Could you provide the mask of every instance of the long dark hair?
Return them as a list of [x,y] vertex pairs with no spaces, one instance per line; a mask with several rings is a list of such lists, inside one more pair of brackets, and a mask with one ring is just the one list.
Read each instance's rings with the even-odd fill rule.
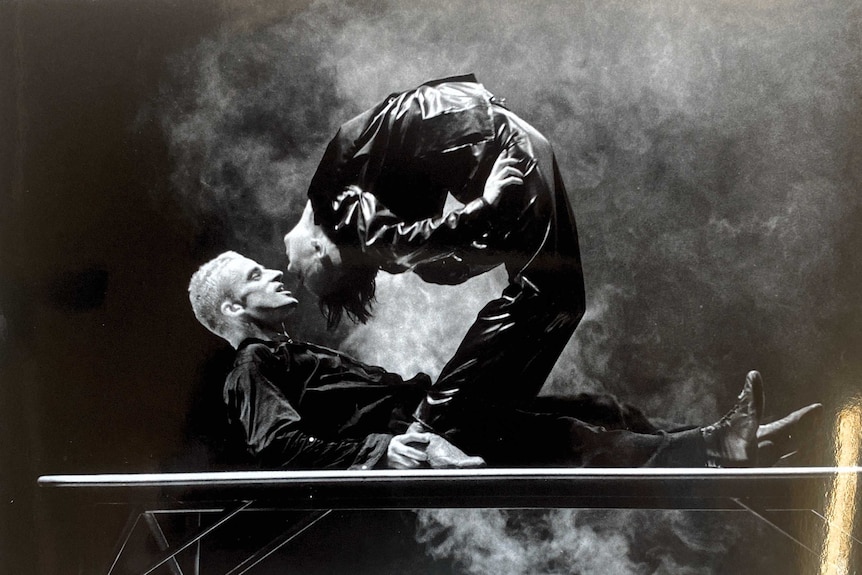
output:
[[366,323],[372,316],[372,308],[375,300],[377,265],[374,261],[360,250],[355,248],[346,250],[342,247],[342,264],[337,271],[328,256],[323,259],[323,264],[328,270],[327,276],[334,278],[331,287],[325,295],[319,297],[319,307],[326,320],[328,329],[335,329],[345,315],[355,323]]

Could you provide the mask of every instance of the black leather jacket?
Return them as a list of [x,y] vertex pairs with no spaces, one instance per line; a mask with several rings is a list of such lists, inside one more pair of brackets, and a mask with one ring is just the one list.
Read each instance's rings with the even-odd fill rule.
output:
[[265,468],[321,469],[372,468],[384,457],[392,435],[403,433],[411,421],[410,413],[424,396],[431,381],[422,373],[407,381],[381,368],[367,365],[334,350],[304,342],[247,339],[239,346],[233,368],[226,380],[223,395],[231,426],[256,463]]
[[[328,145],[308,191],[317,222],[338,245],[357,247],[373,259],[383,270],[394,273],[410,270],[433,283],[456,284],[503,263],[513,281],[524,277],[544,291],[558,292],[576,312],[584,312],[583,283],[575,222],[550,146],[537,131],[509,111],[471,75],[430,82],[412,90],[394,95],[343,125]],[[526,176],[524,185],[515,190],[507,190],[498,206],[490,207],[481,198],[485,182],[497,157],[502,153],[518,156]],[[464,206],[444,213],[449,194]]]

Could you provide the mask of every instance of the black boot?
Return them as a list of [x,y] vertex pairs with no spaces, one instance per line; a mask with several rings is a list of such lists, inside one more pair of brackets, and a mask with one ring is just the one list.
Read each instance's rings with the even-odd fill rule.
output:
[[719,421],[701,429],[706,445],[707,467],[745,467],[757,464],[757,432],[764,405],[761,374],[755,370],[747,374],[745,383],[736,403]]

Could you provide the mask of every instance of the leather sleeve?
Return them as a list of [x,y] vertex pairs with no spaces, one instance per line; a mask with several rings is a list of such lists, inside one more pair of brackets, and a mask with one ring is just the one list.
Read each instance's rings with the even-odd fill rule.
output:
[[[489,235],[493,229],[494,209],[480,198],[442,216],[410,222],[405,222],[389,210],[373,195],[351,185],[336,201],[337,222],[335,229],[337,235],[358,241],[360,249],[382,263],[381,268],[390,273],[403,272],[414,267],[435,263],[448,265],[453,277],[470,272],[469,253],[482,250]],[[453,283],[441,280],[437,283]]]

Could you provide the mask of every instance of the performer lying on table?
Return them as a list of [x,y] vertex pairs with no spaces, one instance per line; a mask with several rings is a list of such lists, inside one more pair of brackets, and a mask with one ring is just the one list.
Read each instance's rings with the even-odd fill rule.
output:
[[222,391],[231,421],[241,427],[247,450],[263,468],[336,469],[548,466],[591,467],[678,467],[771,465],[794,449],[788,440],[822,408],[812,404],[768,425],[760,425],[763,401],[760,374],[750,371],[737,403],[717,422],[708,426],[660,430],[636,409],[606,397],[536,398],[522,409],[496,405],[493,397],[460,397],[451,410],[457,423],[446,437],[416,430],[411,414],[425,398],[431,379],[422,373],[409,380],[378,367],[370,366],[334,350],[289,338],[283,327],[298,301],[281,283],[282,274],[234,252],[226,252],[202,266],[193,276],[189,288],[191,304],[200,323],[238,349],[236,359]]

